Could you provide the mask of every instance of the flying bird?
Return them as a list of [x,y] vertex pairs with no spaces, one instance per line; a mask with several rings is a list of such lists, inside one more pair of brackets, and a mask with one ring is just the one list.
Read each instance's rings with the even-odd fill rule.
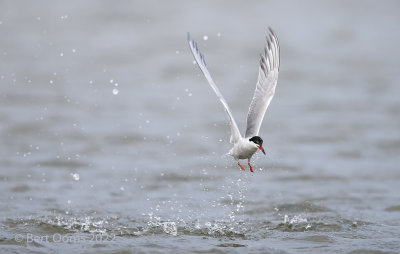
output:
[[268,28],[264,50],[260,55],[260,62],[258,78],[252,101],[251,101],[247,117],[247,127],[244,137],[241,135],[235,120],[227,103],[223,96],[214,82],[206,66],[204,57],[199,50],[196,42],[190,38],[190,34],[188,32],[188,42],[192,53],[197,63],[208,82],[211,87],[224,107],[230,122],[231,133],[230,142],[234,147],[227,153],[232,156],[236,161],[241,170],[245,168],[240,164],[239,160],[247,159],[250,171],[254,172],[250,162],[251,157],[260,149],[265,154],[263,146],[263,141],[259,134],[260,127],[267,109],[274,95],[277,83],[280,63],[280,49],[278,39],[272,29]]

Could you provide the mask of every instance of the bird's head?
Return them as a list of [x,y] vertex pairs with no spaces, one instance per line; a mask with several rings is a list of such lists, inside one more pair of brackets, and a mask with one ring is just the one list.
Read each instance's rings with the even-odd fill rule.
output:
[[250,137],[249,141],[254,143],[257,147],[259,149],[265,154],[266,154],[263,147],[262,146],[263,142],[262,138],[258,136],[255,136],[251,138]]

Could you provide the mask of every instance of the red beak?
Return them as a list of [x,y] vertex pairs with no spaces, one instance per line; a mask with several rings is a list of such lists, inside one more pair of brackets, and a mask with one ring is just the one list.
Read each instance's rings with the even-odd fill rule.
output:
[[262,146],[258,146],[258,148],[262,151],[265,156],[266,154],[263,147]]

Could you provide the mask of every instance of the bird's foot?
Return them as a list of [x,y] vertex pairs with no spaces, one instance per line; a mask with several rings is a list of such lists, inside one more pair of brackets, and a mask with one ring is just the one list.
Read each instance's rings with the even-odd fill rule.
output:
[[252,167],[249,162],[248,164],[251,172],[254,172]]
[[244,170],[244,168],[238,161],[237,163],[238,165],[241,169],[242,170]]

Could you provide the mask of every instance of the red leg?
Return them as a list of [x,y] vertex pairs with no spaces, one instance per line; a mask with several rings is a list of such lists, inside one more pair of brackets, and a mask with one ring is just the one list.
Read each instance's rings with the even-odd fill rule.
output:
[[249,167],[251,172],[254,172],[252,166],[251,167],[250,162],[248,162]]
[[241,169],[242,170],[244,170],[243,166],[239,163],[239,160],[237,163],[238,165]]

